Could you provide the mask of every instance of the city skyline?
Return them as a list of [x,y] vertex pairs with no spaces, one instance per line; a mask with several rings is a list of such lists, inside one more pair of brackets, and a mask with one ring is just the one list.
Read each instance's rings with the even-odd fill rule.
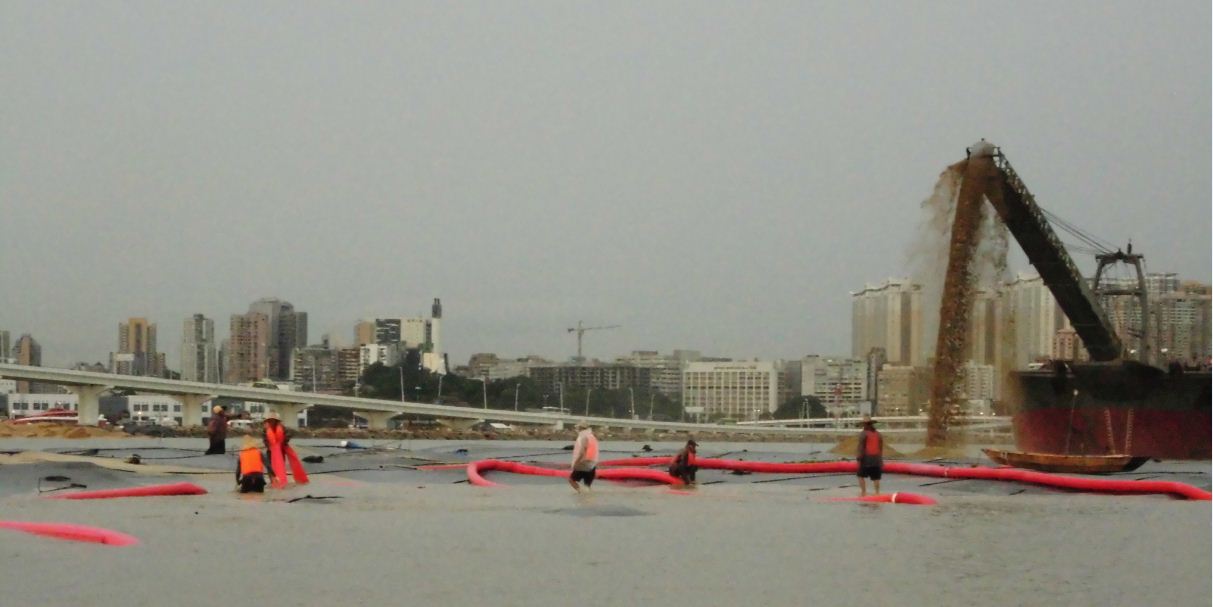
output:
[[[741,355],[733,352],[708,348],[707,352],[733,360],[795,360],[808,355],[861,358],[873,347],[885,349],[889,364],[928,365],[934,345],[933,336],[923,333],[924,311],[919,285],[910,279],[893,277],[878,283],[869,282],[847,295],[850,299],[848,346],[835,349],[807,346],[800,352],[789,355],[774,355],[767,353]],[[1002,340],[993,334],[999,322],[994,319],[996,300],[1010,296],[1026,284],[1032,285],[1034,295],[1029,298],[1041,299],[1042,313],[1048,312],[1044,325],[1021,335],[1016,358],[1015,368],[1023,368],[1025,364],[1053,352],[1056,331],[1068,324],[1053,298],[1034,272],[1016,272],[991,291],[981,291],[975,309],[974,324],[970,331],[973,353],[970,358],[981,364],[996,364],[993,341]],[[269,367],[262,369],[261,376],[285,379],[289,373],[290,360],[296,347],[325,346],[358,347],[360,338],[367,337],[373,344],[378,333],[380,343],[391,343],[398,339],[411,342],[409,347],[430,348],[429,334],[434,318],[397,316],[385,318],[362,318],[349,322],[345,328],[323,333],[305,343],[291,342],[284,369],[271,375]],[[443,348],[441,353],[449,356],[453,367],[482,353],[500,355],[506,360],[531,356],[538,356],[554,362],[575,360],[575,340],[570,337],[572,353],[544,353],[533,348],[511,351],[472,347],[465,352],[451,352]],[[1166,280],[1166,289],[1181,297],[1189,285],[1200,286],[1206,295],[1210,287],[1209,283],[1187,280],[1172,272],[1153,272],[1146,275],[1152,302],[1165,301],[1171,303],[1174,298],[1158,299],[1163,287],[1159,283]],[[298,327],[291,325],[285,337],[308,336],[307,312],[295,312],[291,302],[274,296],[253,301],[247,314],[231,314],[232,321],[247,324],[254,315],[254,309],[264,309],[270,305],[289,311],[290,317],[298,316],[304,324]],[[214,332],[212,319],[201,313],[195,313],[184,318],[186,333],[191,333],[193,323],[204,321],[211,324],[207,339],[214,351],[217,365],[228,366],[223,350],[230,347],[232,333]],[[642,352],[697,350],[676,344],[656,344],[649,346],[627,346],[620,351],[592,353],[587,359],[608,362]],[[63,367],[80,363],[93,363],[89,358],[69,355],[58,358],[69,362],[58,363],[55,358],[45,359],[43,365]],[[886,318],[877,323],[892,333],[875,337],[866,326],[875,318]],[[158,360],[167,361],[169,371],[183,371],[180,358],[175,361],[160,351]],[[12,334],[38,336],[25,329],[0,329],[0,336],[10,339]],[[154,337],[157,319],[131,317],[128,321],[149,323]],[[1173,333],[1156,338],[1168,340],[1163,347],[1185,337]],[[266,325],[263,329],[267,349],[270,331],[268,316],[263,314]],[[406,332],[400,328],[407,323],[419,323],[424,327]],[[1120,297],[1119,303],[1108,310],[1119,310],[1132,302]],[[431,312],[441,314],[438,299],[434,297]],[[877,309],[862,303],[872,301],[875,296],[880,302]],[[894,296],[895,304],[883,302],[890,295]],[[425,342],[411,343],[424,335]],[[245,372],[239,381],[250,381]],[[902,311],[895,312],[889,307],[895,305]],[[1117,330],[1124,331],[1122,318]],[[40,358],[46,356],[39,345]],[[128,324],[120,322],[123,332]],[[123,346],[120,333],[119,350]],[[259,357],[250,351],[249,357]]]
[[[311,311],[312,334],[337,333],[345,341],[355,319],[423,315],[430,296],[449,301],[446,347],[458,359],[478,350],[565,357],[576,345],[565,330],[579,322],[622,325],[586,338],[586,356],[675,347],[764,358],[847,351],[847,292],[884,277],[904,276],[934,178],[981,136],[1003,147],[1044,207],[1111,243],[1133,242],[1151,264],[1206,283],[1210,274],[1210,78],[1206,4],[1169,12],[1135,3],[1060,4],[1044,18],[1009,6],[786,4],[753,9],[731,6],[450,5],[426,11],[406,4],[250,11],[214,4],[173,7],[151,4],[129,13],[94,4],[67,10],[40,2],[0,6],[0,77],[9,85],[0,147],[6,252],[0,259],[0,328],[36,335],[50,364],[106,360],[118,319],[143,316],[170,328],[196,312],[223,322],[244,303],[272,293]],[[157,344],[179,369],[180,334],[165,329]]]

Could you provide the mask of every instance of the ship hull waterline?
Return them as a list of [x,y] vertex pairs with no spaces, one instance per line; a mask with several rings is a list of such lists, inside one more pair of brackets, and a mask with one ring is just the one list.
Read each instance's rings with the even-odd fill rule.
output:
[[1099,455],[1118,454],[1166,459],[1210,459],[1213,418],[1211,414],[1211,377],[1208,371],[1168,373],[1149,366],[1132,363],[1091,363],[1071,365],[1061,370],[1026,371],[1013,373],[1013,379],[1020,390],[1020,405],[1013,415],[1017,448],[1028,452],[1074,455]]

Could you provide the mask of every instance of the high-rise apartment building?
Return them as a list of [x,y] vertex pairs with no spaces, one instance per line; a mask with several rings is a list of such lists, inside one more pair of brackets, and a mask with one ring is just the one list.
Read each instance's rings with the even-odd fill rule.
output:
[[376,343],[376,321],[362,320],[355,324],[354,333],[354,346],[359,346]]
[[995,289],[983,289],[974,293],[972,310],[970,316],[970,326],[968,348],[968,359],[984,365],[997,365],[1003,353],[1004,345],[1004,332],[1007,328],[1004,323],[1003,309],[1000,304],[1000,292]]
[[250,312],[243,315],[231,315],[230,320],[230,336],[226,343],[226,361],[224,365],[224,383],[235,384],[256,381],[269,377],[271,331],[268,317],[264,313]]
[[[17,341],[12,350],[15,364],[30,366],[41,366],[41,348],[37,341],[29,334],[23,334]],[[27,394],[31,392],[32,387],[30,382],[23,380],[18,380],[17,385],[17,393]]]
[[7,330],[0,330],[0,363],[12,364],[16,361],[12,353],[12,346],[10,334]]
[[337,379],[339,386],[343,388],[348,385],[357,385],[360,380],[361,370],[361,352],[359,347],[337,349]]
[[1066,319],[1055,298],[1039,276],[1022,273],[1004,287],[1001,302],[1003,312],[1011,316],[1013,326],[1008,329],[1012,332],[1009,340],[1011,369],[1026,369],[1030,363],[1050,358],[1053,352],[1054,338],[1057,331],[1065,326]]
[[292,381],[296,383],[305,391],[328,393],[336,393],[340,391],[338,350],[330,348],[326,345],[314,345],[303,348],[297,348],[293,354],[290,375]]
[[115,374],[140,376],[163,377],[165,373],[165,362],[164,355],[158,351],[156,342],[157,330],[156,324],[141,317],[131,317],[124,323],[119,323],[118,340],[118,350],[110,355],[110,371]]
[[1057,331],[1054,336],[1052,352],[1052,359],[1075,362],[1083,362],[1089,360],[1089,356],[1076,331],[1068,324]]
[[1210,341],[1211,329],[1211,305],[1210,285],[1194,282],[1185,282],[1178,288],[1153,298],[1148,303],[1152,309],[1154,344],[1157,354],[1156,359],[1161,365],[1176,362],[1188,365],[1207,364],[1213,352]]
[[924,365],[929,346],[924,335],[922,290],[920,286],[905,279],[891,279],[882,284],[874,286],[866,286],[863,290],[852,293],[852,356],[856,358],[864,357],[874,348],[883,348],[890,364]]
[[403,319],[397,318],[384,318],[375,320],[374,340],[372,343],[384,345],[391,344],[396,344],[402,341],[401,325]]
[[181,379],[187,381],[218,383],[220,379],[218,354],[214,334],[214,321],[201,314],[195,314],[184,320],[181,350]]
[[964,376],[962,399],[970,400],[993,401],[998,397],[997,386],[995,379],[995,368],[991,365],[978,364],[970,360],[960,369]]
[[400,341],[405,342],[407,348],[426,350],[431,342],[431,324],[424,318],[419,317],[415,318],[404,318],[400,319]]
[[[296,311],[291,303],[275,298],[263,298],[250,305],[247,316],[258,314],[265,317],[267,334],[265,370],[265,377],[278,380],[289,378],[291,361],[294,350],[307,344],[307,312]],[[233,347],[235,344],[235,333],[233,332]]]

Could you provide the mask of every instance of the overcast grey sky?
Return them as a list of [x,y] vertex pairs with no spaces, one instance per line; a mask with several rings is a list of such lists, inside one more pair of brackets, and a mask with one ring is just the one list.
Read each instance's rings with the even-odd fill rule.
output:
[[691,348],[734,357],[785,357],[850,351],[850,290],[905,273],[920,209],[941,170],[981,136],[1000,144],[1043,206],[1109,241],[1132,239],[1153,270],[1210,280],[1210,7],[1208,2],[804,2],[64,3],[0,2],[0,329],[35,334],[50,366],[105,359],[126,316],[148,316],[160,325],[160,347],[177,366],[182,319],[197,311],[213,318],[223,338],[229,317],[263,295],[283,297],[310,314],[312,339],[333,330],[348,344],[357,318],[426,314],[435,295],[444,300],[445,337],[453,362],[479,351],[563,358],[575,352],[575,339],[562,330],[580,320],[624,328],[586,335],[587,356],[609,357],[635,349]]

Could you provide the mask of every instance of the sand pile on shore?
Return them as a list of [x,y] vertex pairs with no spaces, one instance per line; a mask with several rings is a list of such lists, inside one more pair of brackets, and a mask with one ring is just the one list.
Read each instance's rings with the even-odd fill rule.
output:
[[50,423],[32,424],[15,424],[3,421],[0,425],[0,438],[60,438],[77,439],[100,438],[124,438],[129,437],[126,433],[98,427]]
[[[855,435],[843,439],[829,451],[833,454],[854,457],[858,453],[859,445],[859,436]],[[882,453],[883,457],[894,458],[901,458],[906,456],[892,447],[887,440],[883,442]]]

